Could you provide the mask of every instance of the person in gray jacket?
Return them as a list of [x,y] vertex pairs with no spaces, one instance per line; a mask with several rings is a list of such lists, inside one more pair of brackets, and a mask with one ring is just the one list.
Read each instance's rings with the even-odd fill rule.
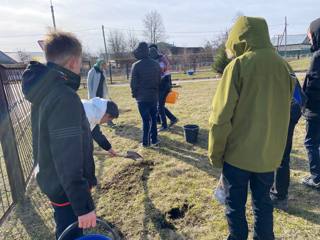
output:
[[103,70],[105,70],[107,67],[105,60],[99,59],[94,66],[88,73],[87,79],[88,93],[88,98],[91,99],[95,97],[99,97],[101,98],[108,99],[109,97],[108,95],[107,80],[104,75]]
[[145,147],[154,146],[158,146],[159,144],[157,133],[157,105],[159,98],[159,90],[161,78],[161,70],[158,62],[154,61],[149,57],[149,53],[148,44],[145,42],[140,42],[138,46],[134,53],[135,58],[138,60],[133,64],[131,74],[131,90],[133,98],[135,98],[137,102],[139,111],[141,115],[143,122],[143,137],[142,146]]
[[[105,99],[110,99],[107,84],[107,80],[103,72],[107,67],[106,61],[102,59],[98,59],[96,63],[92,69],[88,72],[87,82],[88,90],[88,99],[91,99],[97,97]],[[115,125],[111,120],[107,122],[107,123],[109,127],[115,127]]]

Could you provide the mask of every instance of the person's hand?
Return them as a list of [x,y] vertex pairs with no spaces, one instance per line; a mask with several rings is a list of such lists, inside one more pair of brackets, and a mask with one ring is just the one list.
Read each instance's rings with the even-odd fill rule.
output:
[[95,211],[93,211],[89,213],[78,217],[78,221],[79,225],[78,227],[84,229],[96,227],[96,216]]
[[111,149],[108,151],[111,157],[116,157],[118,154],[112,149]]

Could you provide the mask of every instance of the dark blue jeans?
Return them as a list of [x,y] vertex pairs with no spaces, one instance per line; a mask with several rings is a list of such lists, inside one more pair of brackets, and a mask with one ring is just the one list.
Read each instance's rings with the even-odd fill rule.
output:
[[166,98],[170,91],[168,90],[166,91],[161,91],[160,94],[159,98],[158,111],[160,116],[161,122],[163,128],[167,128],[168,127],[167,122],[167,118],[168,116],[169,120],[173,122],[177,120],[177,118],[165,107],[166,99]]
[[307,132],[305,140],[305,145],[308,155],[311,175],[315,181],[319,182],[320,180],[320,154],[319,150],[320,144],[320,120],[316,119],[316,120],[307,119],[306,130]]
[[157,134],[157,102],[138,102],[138,107],[143,123],[143,138],[142,142],[144,146],[149,146],[150,144],[150,139],[152,144],[153,144],[157,143],[158,139]]
[[248,237],[248,226],[246,218],[246,204],[248,192],[248,185],[250,182],[250,187],[252,194],[252,203],[255,220],[254,225],[254,240],[274,240],[273,225],[273,206],[269,195],[274,179],[274,172],[266,173],[256,173],[242,170],[227,163],[224,163],[223,170],[223,182],[225,187],[226,199],[226,215],[229,227],[230,234],[227,240],[246,240]]
[[275,179],[273,187],[271,191],[279,200],[283,200],[287,198],[288,194],[288,190],[290,183],[290,156],[292,148],[292,146],[294,131],[296,125],[301,115],[300,115],[298,119],[291,119],[289,124],[287,140],[285,149],[282,161],[280,166],[277,170],[275,175]]
[[[75,215],[71,206],[72,205],[68,205],[68,206],[61,207],[53,206],[54,210],[54,217],[56,225],[56,239],[60,238],[59,237],[67,227],[78,220],[77,216],[75,216]],[[73,240],[82,236],[84,231],[80,230],[82,229],[76,228],[67,235],[63,240]]]

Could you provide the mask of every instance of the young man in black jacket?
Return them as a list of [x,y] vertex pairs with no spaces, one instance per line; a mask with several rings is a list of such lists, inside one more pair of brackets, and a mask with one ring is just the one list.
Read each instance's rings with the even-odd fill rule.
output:
[[310,24],[308,35],[311,45],[312,45],[311,50],[313,53],[311,64],[306,76],[303,86],[303,90],[307,98],[306,102],[305,107],[304,115],[307,121],[307,126],[306,128],[307,132],[305,142],[305,147],[306,147],[309,159],[310,169],[311,175],[303,180],[303,184],[315,188],[320,188],[320,155],[319,151],[320,143],[320,18],[319,18]]
[[54,217],[56,224],[56,238],[72,223],[78,220],[79,226],[64,239],[74,239],[82,235],[82,228],[95,227],[96,223],[95,208],[90,190],[97,182],[95,175],[95,169],[93,157],[93,145],[90,128],[82,103],[76,92],[80,85],[80,73],[82,49],[81,43],[72,33],[58,32],[51,32],[46,36],[45,47],[46,65],[36,62],[31,62],[23,74],[22,88],[26,98],[32,103],[31,115],[32,121],[33,150],[35,162],[39,164],[39,171],[36,177],[41,190],[49,199],[54,209]]
[[143,122],[143,139],[142,143],[143,147],[158,146],[159,144],[157,133],[157,106],[159,98],[159,90],[161,78],[161,70],[158,62],[152,60],[149,56],[149,51],[148,44],[144,42],[140,42],[138,48],[134,51],[134,55],[137,60],[132,66],[131,79],[131,87],[132,95],[136,100],[138,104],[138,108],[142,118]]

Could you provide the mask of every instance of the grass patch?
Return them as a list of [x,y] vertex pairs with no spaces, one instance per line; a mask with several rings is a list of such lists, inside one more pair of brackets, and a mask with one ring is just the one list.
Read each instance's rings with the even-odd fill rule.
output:
[[310,65],[311,58],[300,58],[302,59],[294,60],[290,60],[289,63],[295,72],[296,71],[307,71]]
[[[135,102],[131,97],[130,91],[127,86],[109,86],[112,99],[119,104],[121,111],[120,117],[116,122],[118,127],[114,129],[102,127],[103,131],[111,141],[115,150],[123,152],[129,149],[137,151],[144,156],[145,161],[136,161],[120,158],[109,158],[102,156],[95,157],[97,176],[100,184],[94,191],[98,215],[115,225],[126,239],[164,239],[168,240],[179,239],[220,240],[225,238],[228,233],[227,224],[224,217],[224,208],[212,199],[212,191],[216,186],[219,177],[220,171],[211,168],[206,155],[207,149],[208,119],[210,112],[211,101],[217,85],[217,81],[185,83],[178,90],[181,95],[177,104],[169,107],[180,120],[177,126],[173,127],[171,131],[160,134],[161,150],[141,149],[139,145],[141,134],[141,122]],[[275,211],[275,234],[280,239],[300,239],[309,240],[318,239],[320,235],[320,221],[319,192],[305,188],[299,183],[301,178],[308,174],[308,164],[303,143],[305,132],[305,124],[302,118],[295,133],[292,157],[292,183],[290,190],[289,213]],[[2,239],[52,239],[53,225],[51,221],[52,213],[50,207],[43,202],[35,201],[39,193],[35,187],[29,194],[31,204],[19,205],[6,223],[0,230],[0,237],[11,237]],[[194,146],[184,142],[183,125],[197,123],[200,127],[199,143]],[[254,224],[249,199],[248,214],[248,219],[250,227]],[[81,89],[80,95],[85,97],[86,93]]]
[[198,79],[211,78],[215,78],[219,76],[217,73],[212,70],[208,70],[204,71],[200,71],[196,72],[192,75],[189,75],[182,72],[180,73],[172,73],[172,80],[187,80]]

